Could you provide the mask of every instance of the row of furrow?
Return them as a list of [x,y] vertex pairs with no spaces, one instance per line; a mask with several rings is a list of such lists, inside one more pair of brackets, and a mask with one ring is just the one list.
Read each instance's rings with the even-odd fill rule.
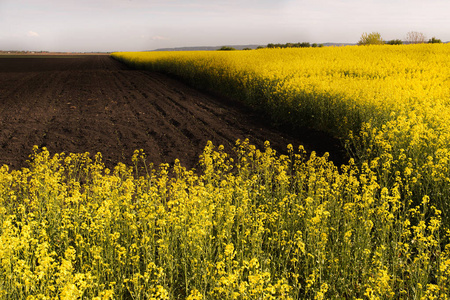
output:
[[[137,149],[146,148],[142,145],[151,145],[151,149],[152,153],[146,153],[155,156],[160,156],[155,159],[162,160],[163,153],[168,152],[170,145],[168,145],[167,141],[162,142],[164,137],[163,133],[154,130],[158,128],[151,128],[161,126],[151,126],[157,122],[163,124],[162,119],[154,109],[148,108],[147,103],[149,101],[141,101],[140,105],[135,104],[139,97],[135,95],[140,93],[131,80],[130,76],[124,76],[131,74],[127,71],[125,75],[122,71],[114,71],[112,80],[117,90],[122,92],[116,99],[120,106],[118,110],[121,114],[128,110],[131,114],[131,117],[136,120],[134,125],[140,128],[139,132],[145,132],[146,136],[141,138],[140,144],[135,147]],[[130,128],[131,131],[134,128]],[[145,98],[142,94],[141,96]]]
[[[212,127],[212,124],[216,124],[217,120],[222,120],[220,117],[212,113],[211,111],[203,109],[198,105],[198,101],[192,101],[191,103],[196,105],[193,108],[189,108],[179,101],[177,101],[171,97],[166,98],[172,103],[173,107],[182,108],[184,109],[185,118],[193,121],[204,133],[204,139],[198,139],[197,142],[202,141],[205,145],[208,140],[212,141],[216,144],[218,143],[231,148],[234,146],[235,141],[240,134],[239,126],[233,123],[229,123],[221,124],[220,127]],[[184,129],[184,134],[190,137],[191,132],[187,129]],[[227,134],[225,129],[230,129],[234,133],[233,135]]]
[[[1,146],[6,155],[13,155],[9,160],[18,160],[22,157],[27,157],[31,151],[33,145],[44,146],[48,131],[48,127],[54,118],[52,113],[55,109],[55,105],[53,100],[52,85],[56,82],[57,86],[60,78],[51,73],[46,76],[41,76],[35,73],[23,73],[22,80],[18,80],[16,86],[9,85],[9,95],[5,95],[6,101],[1,100],[2,106],[1,114],[2,118],[2,129]],[[23,138],[27,141],[27,145],[21,145]],[[33,97],[27,97],[31,90]]]
[[[117,95],[108,95],[108,98],[111,98],[109,103],[106,103],[105,109],[104,113],[109,117],[107,118],[111,124],[111,130],[116,138],[114,142],[120,150],[122,159],[125,160],[127,155],[124,149],[127,146],[124,140],[125,132],[129,133],[133,129],[133,125],[126,124],[117,122],[119,118],[118,113],[123,114],[127,114],[126,106],[119,100],[123,99],[118,99]],[[113,76],[112,80],[113,79],[119,90],[122,90]],[[126,101],[125,97],[122,98]],[[105,93],[108,91],[104,91]],[[111,105],[111,107],[108,106]]]
[[[172,107],[182,111],[187,116],[191,117],[200,123],[205,127],[210,134],[211,137],[217,135],[233,144],[234,144],[234,138],[227,135],[218,128],[213,131],[209,130],[212,118],[226,121],[226,125],[237,131],[242,131],[243,133],[247,131],[245,127],[239,126],[239,122],[234,122],[227,119],[223,119],[224,114],[218,112],[197,99],[199,95],[198,91],[192,90],[193,94],[189,99],[189,108],[186,104],[187,98],[187,94],[179,90],[175,87],[170,88],[171,95],[167,95],[165,98],[172,103]],[[161,91],[165,91],[169,90],[167,87],[167,82],[147,72],[141,71],[141,74],[145,74],[149,81],[154,83],[151,87],[156,87]],[[220,105],[220,104],[214,101],[214,105],[218,105],[220,110],[227,111],[230,109]],[[205,101],[209,102],[213,101],[210,99],[205,99]],[[192,108],[192,104],[198,107]],[[205,96],[202,95],[200,99]],[[190,90],[192,89],[186,87]]]
[[[220,128],[211,128],[211,122],[208,122],[204,119],[213,117],[208,115],[207,111],[207,117],[205,117],[205,111],[192,110],[192,108],[184,104],[187,100],[187,95],[179,91],[175,88],[167,89],[167,83],[154,76],[148,75],[144,77],[153,84],[147,85],[157,89],[152,90],[153,94],[160,95],[159,99],[165,99],[164,104],[169,107],[164,111],[161,106],[156,103],[153,103],[156,109],[162,113],[165,118],[167,115],[166,111],[176,112],[178,116],[182,116],[181,120],[190,120],[189,125],[185,124],[180,130],[182,134],[186,136],[190,141],[195,140],[192,142],[197,143],[203,139],[194,137],[196,136],[187,128],[195,126],[204,133],[204,141],[211,139],[215,136],[220,136],[222,140],[230,140],[230,137],[221,132]],[[174,126],[178,128],[183,124],[170,118],[169,122]],[[138,88],[142,90],[146,89],[145,85]],[[190,105],[195,102],[190,101]]]
[[4,82],[0,81],[0,85],[4,86],[8,86],[8,90],[4,91],[0,96],[0,104],[1,102],[0,112],[3,116],[3,113],[11,109],[11,106],[16,106],[22,104],[20,103],[21,95],[29,88],[31,81],[36,80],[37,74],[27,74],[24,76],[20,76],[17,80],[13,80],[10,82]]
[[[194,145],[198,145],[201,143],[206,144],[206,141],[212,139],[218,135],[224,139],[228,138],[219,131],[218,128],[213,128],[211,123],[206,122],[202,116],[191,111],[189,108],[185,107],[178,101],[169,96],[165,97],[167,109],[166,110],[162,109],[160,105],[153,103],[157,110],[163,112],[163,115],[167,117],[166,111],[171,111],[176,112],[176,116],[179,121],[175,120],[173,117],[169,119],[169,123],[179,130],[181,134],[185,136],[190,143]],[[201,137],[193,133],[194,129],[197,129],[194,131],[202,132]]]
[[[182,119],[185,119],[186,111],[180,109],[179,105],[173,105],[167,106],[168,102],[166,101],[169,97],[164,90],[156,91],[148,87],[154,87],[154,83],[147,80],[143,81],[144,82],[139,81],[139,85],[135,83],[140,79],[142,80],[142,77],[132,78],[123,76],[122,78],[126,83],[128,80],[128,86],[133,88],[127,92],[136,91],[145,99],[145,102],[140,101],[140,105],[145,105],[144,108],[140,107],[138,108],[147,111],[153,111],[159,114],[159,119],[164,125],[169,130],[176,132],[185,136],[187,142],[192,143],[193,140],[196,141],[195,135],[186,128],[180,128],[181,125],[187,126],[186,124],[182,124]],[[138,101],[137,97],[134,97],[128,104],[132,106]],[[139,117],[138,109],[134,107],[134,113]],[[148,133],[152,131],[151,129],[147,129]],[[129,81],[132,79],[137,80],[135,81]]]

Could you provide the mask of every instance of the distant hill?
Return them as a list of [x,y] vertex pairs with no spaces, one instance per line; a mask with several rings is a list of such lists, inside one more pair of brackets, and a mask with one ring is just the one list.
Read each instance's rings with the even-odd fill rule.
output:
[[357,45],[357,43],[323,43],[324,46],[352,46]]

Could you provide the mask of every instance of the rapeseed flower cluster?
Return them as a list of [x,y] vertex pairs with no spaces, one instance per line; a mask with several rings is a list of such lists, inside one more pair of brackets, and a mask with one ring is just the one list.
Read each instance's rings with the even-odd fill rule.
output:
[[209,142],[200,159],[202,170],[185,170],[177,160],[173,166],[165,164],[155,167],[146,164],[143,151],[135,151],[133,167],[119,164],[112,170],[105,169],[99,153],[92,160],[88,154],[51,154],[45,149],[34,149],[29,168],[10,171],[7,166],[0,167],[0,299],[294,299],[448,299],[450,292],[450,246],[449,235],[442,223],[441,211],[432,205],[432,197],[424,196],[418,205],[412,203],[413,194],[402,193],[403,181],[399,179],[391,189],[381,185],[384,175],[375,163],[358,166],[353,161],[339,170],[326,156],[307,155],[301,146],[297,151],[289,145],[287,155],[280,155],[267,144],[261,151],[246,141],[237,141],[233,155]]

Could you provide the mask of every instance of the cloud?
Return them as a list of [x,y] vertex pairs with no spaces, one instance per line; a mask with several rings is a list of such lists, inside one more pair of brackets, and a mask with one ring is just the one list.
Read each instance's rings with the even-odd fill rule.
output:
[[38,37],[41,36],[37,33],[33,31],[28,31],[27,34],[28,37]]

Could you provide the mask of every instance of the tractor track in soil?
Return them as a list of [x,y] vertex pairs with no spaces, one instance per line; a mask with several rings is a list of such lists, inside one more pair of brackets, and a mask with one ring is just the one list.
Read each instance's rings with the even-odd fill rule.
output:
[[112,168],[120,161],[130,165],[134,150],[143,149],[147,156],[147,162],[172,164],[177,157],[186,168],[198,168],[199,156],[209,139],[215,146],[223,145],[226,151],[231,153],[237,139],[247,139],[262,150],[265,140],[270,141],[272,147],[279,152],[284,153],[288,144],[304,145],[307,150],[315,150],[320,155],[328,151],[332,160],[337,164],[345,163],[345,153],[338,141],[323,133],[306,130],[297,133],[271,128],[264,119],[233,101],[194,89],[179,81],[159,73],[131,69],[106,55],[82,55],[70,57],[53,57],[37,56],[32,58],[16,57],[0,58],[0,165],[8,164],[13,170],[25,167],[33,146],[46,147],[52,153],[102,153],[103,161],[107,167]]

